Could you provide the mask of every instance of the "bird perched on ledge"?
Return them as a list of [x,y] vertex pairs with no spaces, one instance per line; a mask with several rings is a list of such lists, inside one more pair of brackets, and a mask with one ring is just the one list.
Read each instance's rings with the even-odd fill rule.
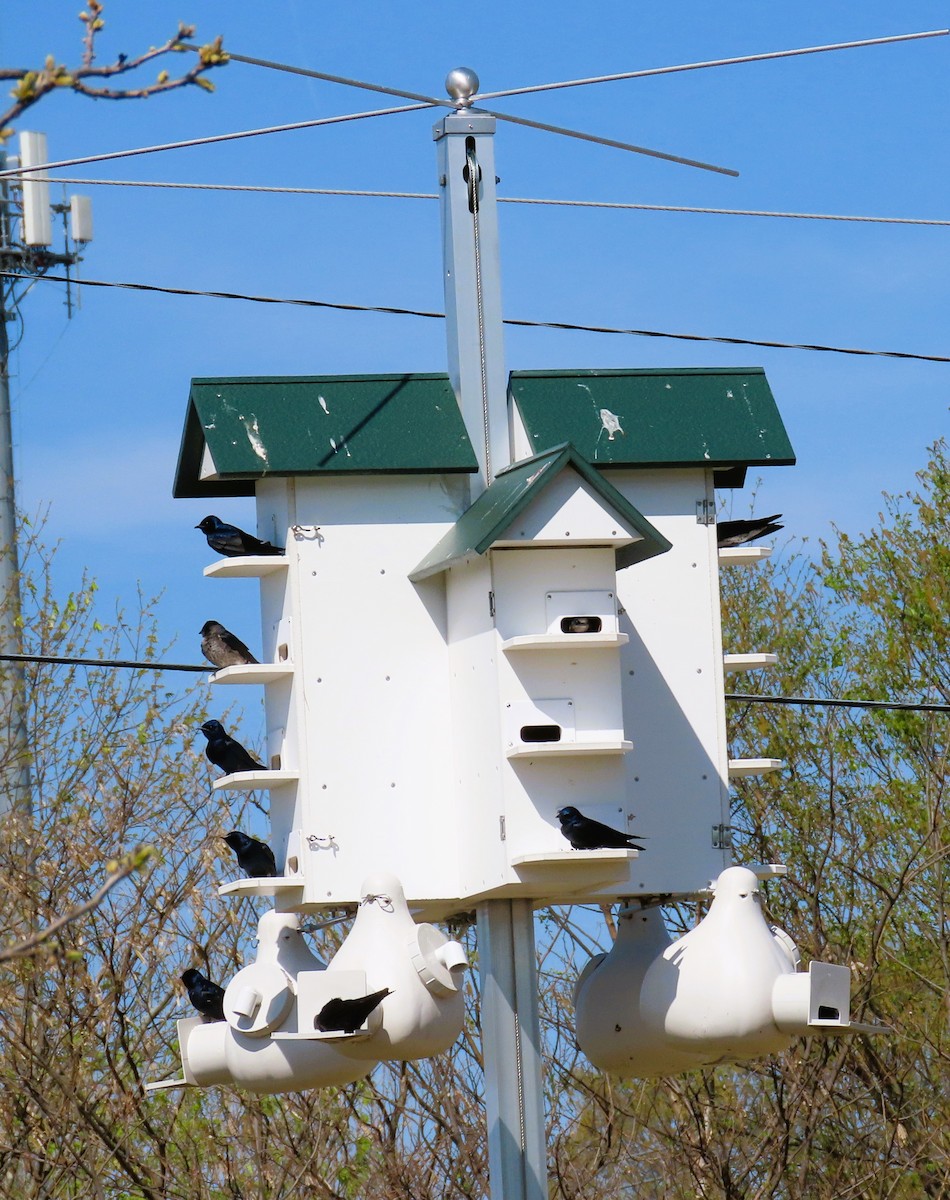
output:
[[590,850],[605,848],[632,849],[643,851],[643,847],[632,841],[633,835],[624,833],[585,816],[575,806],[565,806],[557,811],[556,816],[560,822],[561,832],[569,841],[573,849]]
[[261,540],[235,526],[222,521],[216,515],[208,515],[195,527],[205,534],[209,547],[225,557],[237,557],[257,555],[283,555],[285,551],[269,542]]
[[252,655],[244,643],[217,621],[209,620],[204,623],[200,631],[201,637],[201,650],[206,659],[219,669],[231,666],[255,664],[259,661]]
[[223,1005],[225,989],[211,981],[195,968],[189,968],[180,977],[187,989],[189,998],[192,1005],[206,1021],[225,1021]]
[[221,837],[234,852],[239,866],[249,878],[274,877],[278,875],[274,853],[267,844],[239,830],[235,830]]
[[259,762],[238,742],[227,734],[220,722],[216,720],[208,720],[200,728],[208,740],[206,755],[211,762],[228,774],[232,773],[267,769],[266,765]]
[[333,998],[325,1004],[315,1018],[315,1028],[323,1032],[340,1031],[346,1033],[352,1033],[359,1029],[373,1010],[391,993],[391,989],[385,988],[366,996],[352,999]]
[[777,523],[783,514],[779,513],[764,518],[718,522],[716,528],[717,544],[718,548],[735,547],[770,535],[785,527]]

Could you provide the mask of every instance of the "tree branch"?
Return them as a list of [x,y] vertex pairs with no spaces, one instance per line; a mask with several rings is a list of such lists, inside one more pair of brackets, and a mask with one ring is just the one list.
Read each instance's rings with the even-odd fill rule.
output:
[[[60,88],[68,88],[76,93],[96,99],[139,99],[191,85],[213,92],[215,85],[204,75],[213,68],[229,61],[220,37],[201,47],[186,46],[181,39],[194,37],[194,27],[180,22],[177,31],[162,44],[132,57],[121,53],[109,64],[95,65],[97,35],[105,25],[102,0],[89,0],[87,8],[78,15],[85,28],[82,40],[83,47],[80,64],[72,70],[57,62],[52,55],[48,55],[42,68],[0,68],[0,78],[16,81],[10,94],[15,102],[0,116],[0,143],[14,132],[10,125],[44,96]],[[175,76],[161,69],[155,82],[138,87],[113,88],[92,86],[86,81],[92,79],[103,80],[123,76],[167,54],[183,52],[197,49],[198,59],[194,66]]]
[[85,902],[71,909],[42,929],[22,940],[0,950],[0,963],[29,956],[37,952],[41,946],[67,925],[97,908],[109,892],[120,882],[140,869],[153,852],[150,847],[139,847],[125,858],[109,875],[97,891]]

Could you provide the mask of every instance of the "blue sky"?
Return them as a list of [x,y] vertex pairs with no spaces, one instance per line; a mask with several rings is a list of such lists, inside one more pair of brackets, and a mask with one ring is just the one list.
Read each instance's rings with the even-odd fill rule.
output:
[[[98,577],[106,606],[165,588],[160,621],[166,637],[182,634],[174,658],[198,662],[197,629],[209,615],[220,619],[257,645],[256,586],[203,580],[209,555],[193,525],[209,510],[206,501],[173,501],[171,486],[191,376],[444,370],[444,330],[441,321],[85,289],[73,320],[67,320],[62,287],[40,282],[24,302],[25,334],[11,362],[19,500],[27,514],[49,507],[48,537],[61,540],[58,573],[65,589],[86,569]],[[505,124],[496,137],[499,195],[947,219],[946,121],[950,36],[921,41],[543,93],[496,102],[510,112],[733,167],[736,180]],[[511,317],[947,354],[950,229],[506,205],[501,207],[504,311]],[[265,8],[200,0],[109,0],[100,49],[104,60],[164,39],[184,18],[234,51],[440,96],[450,67],[471,65],[485,90],[945,27],[944,4],[703,2],[647,3],[446,5],[274,0]],[[93,197],[96,233],[80,273],[98,279],[442,310],[438,206],[434,201],[274,196],[69,185]],[[854,533],[872,526],[882,494],[911,488],[931,442],[946,434],[950,365],[509,327],[505,347],[510,369],[760,365],[766,369],[800,464],[763,473],[759,511],[784,511],[788,530],[814,543],[835,525]],[[433,114],[425,111],[88,166],[63,176],[432,192],[436,184]],[[368,93],[233,63],[214,73],[214,96],[195,89],[142,102],[110,103],[57,93],[26,115],[18,127],[45,131],[57,159],[382,107],[388,101]],[[76,62],[81,32],[75,0],[6,0],[0,34],[0,63]],[[215,504],[225,518],[253,526],[251,500]],[[749,489],[733,498],[738,514],[747,508]]]

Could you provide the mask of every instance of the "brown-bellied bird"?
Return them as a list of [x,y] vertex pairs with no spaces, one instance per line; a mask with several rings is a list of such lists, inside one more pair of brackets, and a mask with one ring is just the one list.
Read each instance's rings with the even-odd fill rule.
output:
[[274,853],[267,844],[239,830],[235,830],[221,837],[235,853],[238,864],[249,878],[274,877],[278,875]]
[[384,988],[364,997],[352,999],[333,998],[325,1004],[315,1018],[315,1028],[323,1032],[338,1031],[352,1033],[359,1029],[373,1010],[391,993],[391,989]]
[[223,1005],[225,989],[209,980],[197,969],[189,968],[180,977],[187,989],[190,1003],[206,1021],[225,1021]]
[[259,762],[238,742],[227,734],[220,722],[212,719],[205,722],[200,728],[208,740],[205,753],[209,760],[227,774],[249,771],[267,769],[265,764]]
[[743,520],[733,520],[716,523],[717,544],[718,548],[735,547],[782,530],[784,526],[777,523],[783,514],[779,513],[767,517]]
[[201,637],[201,650],[206,659],[218,668],[240,665],[256,664],[258,660],[252,655],[244,643],[217,621],[209,620],[204,623],[200,631]]
[[631,839],[634,835],[624,833],[585,816],[575,806],[565,806],[558,810],[556,815],[560,823],[561,832],[569,841],[573,849],[590,850],[605,848],[616,848],[645,850]]
[[284,555],[284,549],[275,546],[268,541],[261,540],[233,525],[222,521],[216,515],[208,515],[195,528],[200,529],[205,535],[210,548],[227,557],[239,557],[253,555]]

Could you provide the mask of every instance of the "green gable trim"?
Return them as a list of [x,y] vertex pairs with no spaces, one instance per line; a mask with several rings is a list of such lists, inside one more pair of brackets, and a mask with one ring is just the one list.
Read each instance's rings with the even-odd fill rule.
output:
[[667,552],[672,544],[599,473],[590,467],[571,444],[563,444],[531,458],[516,463],[502,471],[410,574],[410,580],[416,582],[443,571],[469,556],[482,554],[498,541],[529,504],[566,468],[573,468],[611,510],[641,535],[642,539],[620,549],[625,556],[624,566]]
[[[174,486],[175,497],[254,495],[254,481],[264,476],[406,473],[472,473],[478,465],[447,374],[393,374],[368,376],[193,378]],[[217,478],[200,478],[207,447]]]
[[686,368],[660,369],[515,371],[510,376],[509,391],[519,410],[533,448],[537,453],[568,439],[586,460],[599,468],[703,466],[717,468],[795,464],[795,455],[762,368]]

